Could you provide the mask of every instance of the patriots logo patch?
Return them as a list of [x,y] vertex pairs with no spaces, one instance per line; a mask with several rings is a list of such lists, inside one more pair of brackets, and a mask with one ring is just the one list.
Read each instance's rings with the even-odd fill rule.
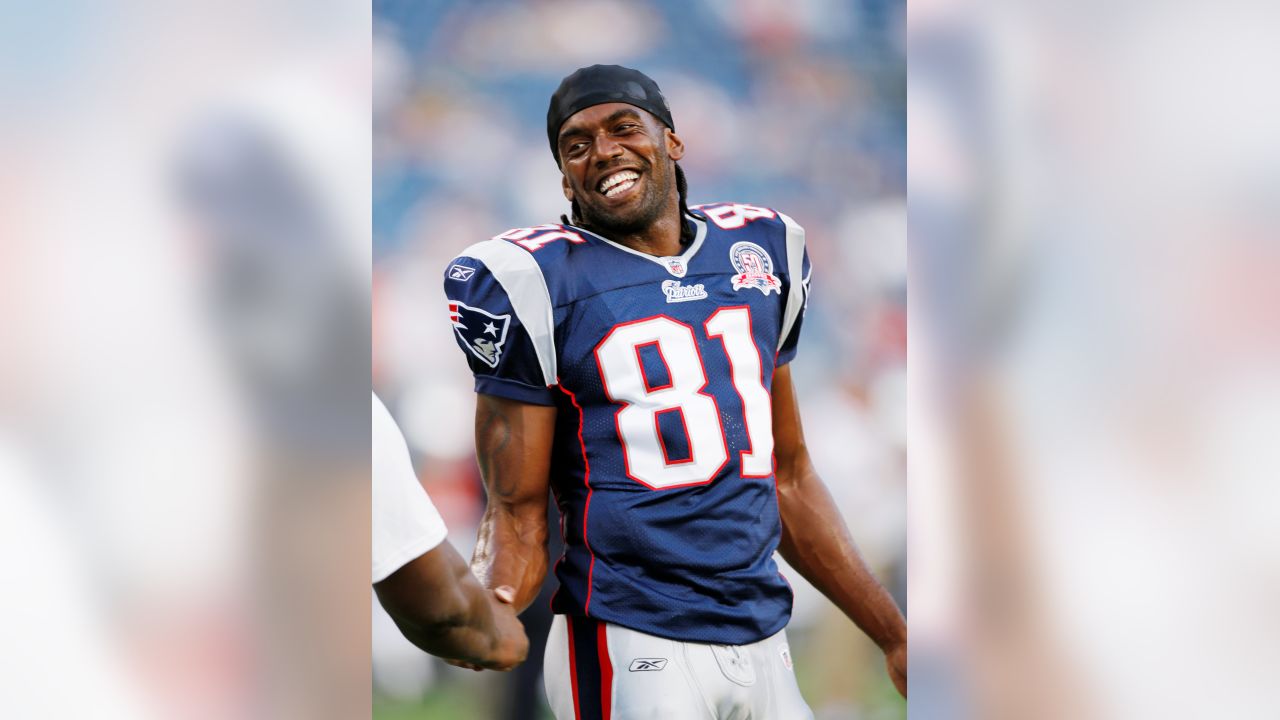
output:
[[448,302],[450,320],[454,330],[464,347],[489,367],[496,368],[505,342],[510,321],[510,315],[496,315],[481,309],[468,306],[459,302]]

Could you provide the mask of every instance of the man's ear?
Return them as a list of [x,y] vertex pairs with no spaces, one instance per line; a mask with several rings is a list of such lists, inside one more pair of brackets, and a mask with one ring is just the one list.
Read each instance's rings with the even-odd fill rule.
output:
[[679,136],[672,130],[668,129],[665,130],[665,140],[667,149],[667,153],[670,158],[677,161],[683,157],[685,147],[683,142]]
[[574,198],[572,189],[571,189],[567,175],[562,173],[562,189],[565,199],[571,203],[573,202]]

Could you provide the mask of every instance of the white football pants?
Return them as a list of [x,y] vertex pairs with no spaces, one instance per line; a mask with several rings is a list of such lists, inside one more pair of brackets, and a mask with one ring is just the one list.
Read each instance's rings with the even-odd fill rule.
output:
[[558,720],[811,720],[814,716],[799,693],[784,630],[760,642],[739,646],[720,646],[669,640],[588,618],[556,615],[550,630],[545,653],[544,683],[549,703]]

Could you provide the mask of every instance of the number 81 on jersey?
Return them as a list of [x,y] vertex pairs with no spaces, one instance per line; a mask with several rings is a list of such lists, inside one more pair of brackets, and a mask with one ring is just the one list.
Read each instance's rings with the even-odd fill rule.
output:
[[[716,399],[705,391],[708,381],[693,327],[663,315],[616,326],[594,350],[606,394],[612,403],[623,405],[615,416],[628,476],[652,489],[668,489],[705,484],[715,478],[728,460],[727,443]],[[770,396],[763,383],[761,356],[752,336],[750,310],[746,307],[731,307],[718,309],[702,327],[708,338],[720,340],[729,363],[733,387],[741,399],[749,448],[740,454],[742,477],[768,477],[772,472],[773,441]],[[688,438],[690,458],[670,463],[659,431],[659,416],[668,412],[679,412]],[[654,388],[646,380],[638,348],[655,343],[668,369],[670,384]]]

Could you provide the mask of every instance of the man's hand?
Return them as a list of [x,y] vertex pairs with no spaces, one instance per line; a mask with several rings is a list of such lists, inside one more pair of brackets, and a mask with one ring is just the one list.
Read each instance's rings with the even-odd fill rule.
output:
[[889,675],[898,691],[905,699],[907,695],[907,677],[908,663],[907,644],[903,642],[886,650],[886,665]]

